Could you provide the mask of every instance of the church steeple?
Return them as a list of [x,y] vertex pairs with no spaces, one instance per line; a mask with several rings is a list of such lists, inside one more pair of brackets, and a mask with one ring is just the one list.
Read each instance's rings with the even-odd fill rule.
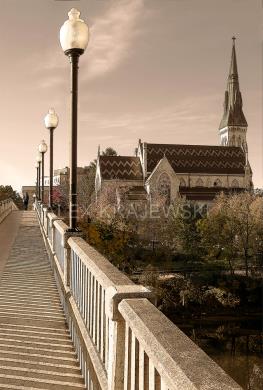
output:
[[221,144],[225,146],[228,145],[237,146],[241,146],[246,150],[246,138],[247,122],[245,116],[243,112],[243,106],[242,97],[239,86],[239,78],[238,73],[235,42],[236,38],[233,37],[232,53],[231,57],[231,61],[227,85],[227,90],[225,91],[224,112],[219,128],[220,132],[221,140]]
[[237,63],[235,46],[235,42],[236,38],[234,37],[231,39],[233,40],[232,53],[231,58],[231,62],[229,74],[229,78],[228,82],[230,82],[230,80],[233,80],[233,84],[234,82],[236,84],[238,89],[239,89],[239,83],[238,76]]

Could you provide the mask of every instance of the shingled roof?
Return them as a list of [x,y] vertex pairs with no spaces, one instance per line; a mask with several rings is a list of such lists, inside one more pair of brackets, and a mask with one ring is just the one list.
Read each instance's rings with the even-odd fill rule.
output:
[[205,200],[205,201],[212,200],[223,191],[225,194],[233,194],[242,192],[245,189],[241,188],[235,188],[215,187],[181,187],[180,190],[180,195],[184,196],[186,199],[191,200],[200,200],[198,201]]
[[114,179],[125,180],[142,180],[143,176],[142,169],[139,157],[121,156],[99,156],[99,160],[101,175],[104,180],[110,180]]
[[204,145],[152,144],[147,143],[147,169],[148,173],[152,172],[162,157],[166,156],[166,157],[176,173],[199,173],[222,174],[244,174],[245,165],[246,161],[244,152],[240,147],[228,146],[208,146]]

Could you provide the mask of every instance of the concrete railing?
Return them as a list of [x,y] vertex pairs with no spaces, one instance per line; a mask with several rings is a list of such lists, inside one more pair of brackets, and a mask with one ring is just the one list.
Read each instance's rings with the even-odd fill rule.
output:
[[8,199],[0,201],[0,224],[6,217],[6,216],[10,214],[13,210],[17,210],[17,207],[11,198]]
[[155,298],[149,290],[142,286],[136,285],[93,248],[81,238],[79,233],[68,232],[68,226],[54,214],[46,211],[40,203],[35,205],[44,237],[46,241],[62,304],[76,351],[87,389],[120,390],[157,390],[161,389],[180,390],[227,390],[242,389],[225,372],[154,306]]

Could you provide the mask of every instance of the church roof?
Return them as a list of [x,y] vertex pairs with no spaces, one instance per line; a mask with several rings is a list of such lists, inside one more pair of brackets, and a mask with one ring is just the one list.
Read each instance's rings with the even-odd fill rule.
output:
[[180,191],[180,195],[191,201],[191,200],[196,201],[205,201],[212,200],[223,191],[225,194],[230,194],[239,193],[245,190],[242,188],[236,188],[214,187],[181,187],[179,193]]
[[247,127],[247,122],[242,108],[243,104],[242,101],[242,97],[239,86],[239,78],[238,74],[236,54],[235,41],[235,37],[233,37],[233,43],[232,50],[231,61],[228,79],[227,86],[227,90],[225,91],[224,112],[219,128],[221,129],[228,126],[242,126]]
[[99,159],[100,169],[102,178],[106,180],[118,179],[121,180],[142,180],[143,176],[142,169],[139,157],[123,156],[100,156]]
[[147,172],[151,173],[162,158],[165,155],[172,167],[176,173],[188,173],[233,174],[244,174],[245,160],[245,155],[241,147],[227,146],[188,145],[174,144],[151,144],[147,143]]

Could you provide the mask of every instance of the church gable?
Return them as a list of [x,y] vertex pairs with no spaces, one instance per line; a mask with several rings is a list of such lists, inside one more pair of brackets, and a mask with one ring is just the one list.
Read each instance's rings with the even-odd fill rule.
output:
[[176,179],[176,175],[169,161],[166,156],[163,156],[155,167],[151,174],[146,181],[146,183],[149,183],[153,181],[156,181],[160,175],[164,172],[170,176],[171,178]]
[[175,198],[179,190],[179,180],[170,163],[168,159],[164,156],[159,162],[151,174],[146,181],[146,185],[148,189],[148,192],[152,194],[157,192],[161,194],[166,195],[170,200]]

